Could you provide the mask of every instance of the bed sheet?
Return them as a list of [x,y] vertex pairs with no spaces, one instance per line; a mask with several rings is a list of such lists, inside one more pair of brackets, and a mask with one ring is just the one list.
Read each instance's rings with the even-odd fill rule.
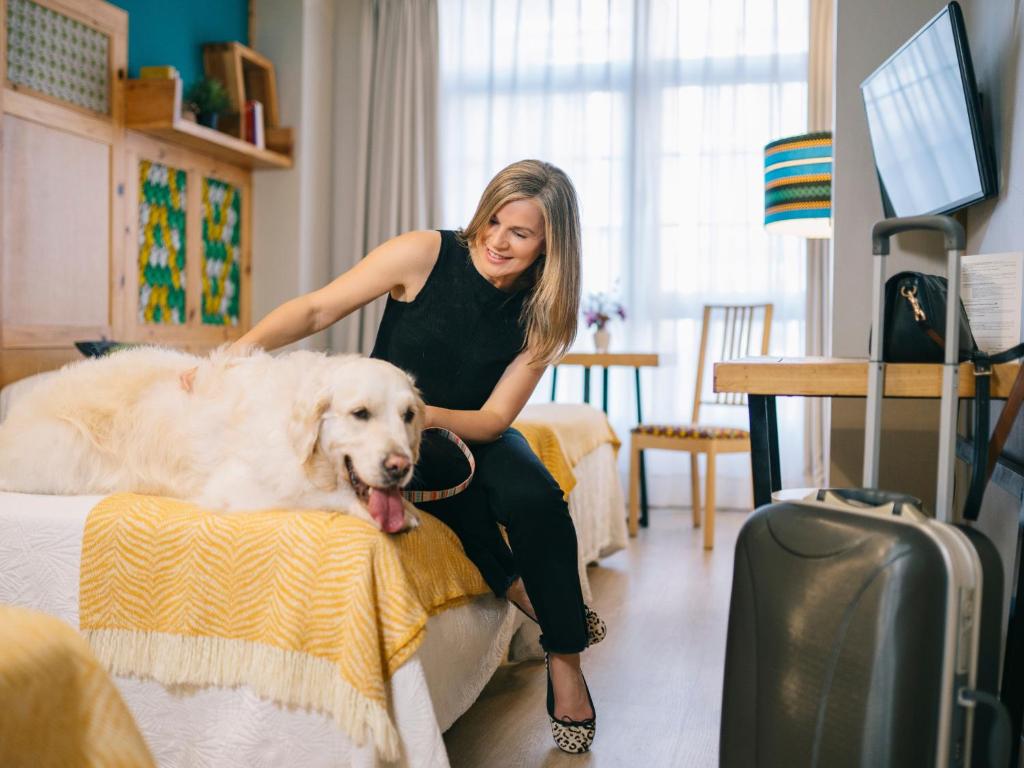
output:
[[[116,682],[160,766],[264,766],[301,765],[316,768],[332,766],[384,766],[370,745],[358,748],[326,714],[282,706],[257,696],[245,686],[229,689],[213,687],[166,686],[153,681],[115,676]],[[390,696],[404,754],[398,765],[433,767],[448,765],[441,733],[472,704],[501,661],[519,619],[505,602],[486,596],[431,617],[422,648],[392,677]],[[101,496],[48,496],[0,492],[0,603],[33,607],[78,627],[78,579],[82,535],[89,510],[100,500]]]

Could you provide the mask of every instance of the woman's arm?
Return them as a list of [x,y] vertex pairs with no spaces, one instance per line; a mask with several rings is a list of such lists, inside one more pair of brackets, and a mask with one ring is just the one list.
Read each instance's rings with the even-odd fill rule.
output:
[[444,427],[470,442],[490,442],[498,438],[513,422],[529,399],[545,370],[545,366],[535,367],[529,363],[532,357],[529,351],[523,351],[508,366],[489,397],[480,410],[452,410],[427,406],[426,427]]
[[231,346],[235,350],[254,345],[269,350],[289,344],[326,328],[360,307],[394,289],[406,293],[411,285],[421,286],[435,262],[439,246],[440,233],[429,231],[416,231],[392,238],[369,253],[354,266],[324,287],[286,302],[268,314]]

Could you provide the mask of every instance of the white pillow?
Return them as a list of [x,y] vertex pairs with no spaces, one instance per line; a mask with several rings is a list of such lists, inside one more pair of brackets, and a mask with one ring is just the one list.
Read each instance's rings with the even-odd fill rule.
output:
[[0,423],[4,420],[11,407],[17,399],[48,378],[56,373],[56,371],[47,371],[24,378],[12,383],[0,389]]

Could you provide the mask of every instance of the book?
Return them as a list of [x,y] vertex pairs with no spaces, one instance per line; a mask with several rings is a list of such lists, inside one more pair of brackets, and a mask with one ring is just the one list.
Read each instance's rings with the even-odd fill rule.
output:
[[140,68],[140,79],[178,79],[180,76],[175,66],[168,65],[160,66],[144,66]]
[[1024,294],[1024,252],[1005,252],[1007,253],[965,255],[961,261],[961,298],[968,317],[975,340],[982,351],[990,353],[998,352],[1013,346],[1024,340],[1024,318],[1022,314],[1022,298]]
[[265,131],[263,111],[263,106],[261,102],[257,100],[248,100],[245,104],[245,108],[243,124],[243,139],[250,142],[260,149],[265,148]]

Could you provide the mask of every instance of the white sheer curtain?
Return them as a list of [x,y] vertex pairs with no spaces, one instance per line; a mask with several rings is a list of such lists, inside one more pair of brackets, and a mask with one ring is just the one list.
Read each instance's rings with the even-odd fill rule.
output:
[[[655,351],[663,355],[661,367],[643,372],[644,421],[688,422],[692,405],[702,303],[770,300],[776,304],[771,353],[797,355],[804,353],[805,247],[801,240],[770,237],[763,230],[763,145],[771,139],[804,131],[807,123],[808,0],[439,0],[441,71],[440,113],[443,207],[447,227],[466,223],[488,178],[507,163],[526,157],[545,159],[563,168],[574,181],[580,197],[584,236],[584,292],[617,290],[629,310],[629,320],[611,326],[613,350]],[[688,463],[683,455],[655,451],[647,456],[651,504],[689,503]],[[784,482],[792,484],[802,480],[803,411],[799,404],[779,402]],[[737,455],[719,463],[719,504],[743,507],[750,504],[749,458]],[[632,371],[612,370],[610,416],[624,440],[635,421]],[[565,367],[559,371],[559,400],[580,399],[581,373]],[[746,409],[707,410],[701,421],[745,425]],[[581,326],[578,349],[592,348],[590,333]],[[543,380],[535,398],[550,397],[550,379]]]

